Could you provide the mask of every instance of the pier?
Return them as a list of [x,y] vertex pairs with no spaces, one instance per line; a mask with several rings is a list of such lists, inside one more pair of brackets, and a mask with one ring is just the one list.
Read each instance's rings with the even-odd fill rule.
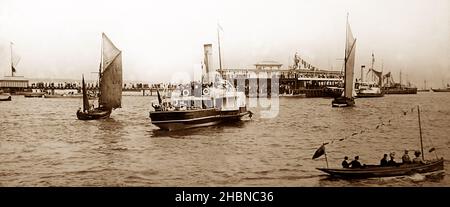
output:
[[323,97],[334,96],[333,92],[329,91],[327,87],[342,87],[343,79],[343,75],[342,71],[319,70],[318,68],[298,68],[290,67],[287,69],[282,69],[280,64],[274,61],[264,61],[256,64],[254,69],[226,69],[218,70],[222,77],[234,84],[238,91],[244,91],[248,97],[263,96],[267,94],[267,96],[271,96],[274,91],[281,95],[282,94],[295,95],[302,95],[306,97]]
[[[55,82],[36,81],[29,83],[31,81],[21,78],[20,80],[15,77],[14,81],[9,79],[1,80],[0,88],[6,92],[10,92],[14,94],[20,94],[23,92],[44,92],[48,94],[65,94],[69,92],[81,93],[81,84],[75,81]],[[167,91],[172,91],[177,87],[172,84],[155,84],[133,83],[127,83],[123,85],[122,92],[125,96],[129,95],[136,96],[140,95],[145,96],[155,96],[158,89],[160,92]],[[87,82],[87,90],[98,91],[98,84],[95,82]]]

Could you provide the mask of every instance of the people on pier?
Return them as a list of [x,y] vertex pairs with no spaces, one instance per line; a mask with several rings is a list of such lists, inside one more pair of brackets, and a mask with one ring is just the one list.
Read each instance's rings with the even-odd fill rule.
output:
[[342,167],[345,168],[349,168],[350,164],[348,162],[348,158],[349,157],[345,156],[343,161],[342,162]]
[[380,161],[380,166],[383,167],[388,166],[388,160],[387,159],[388,155],[386,154],[384,154],[382,159]]
[[410,164],[411,162],[411,160],[408,154],[408,150],[405,150],[403,157],[402,155],[402,160],[403,164]]
[[359,156],[355,156],[354,160],[350,163],[351,168],[361,168],[362,166],[360,162],[357,160],[359,160]]

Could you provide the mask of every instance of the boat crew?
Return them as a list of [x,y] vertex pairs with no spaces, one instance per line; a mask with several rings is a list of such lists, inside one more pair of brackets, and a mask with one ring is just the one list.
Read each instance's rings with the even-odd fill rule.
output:
[[415,158],[413,159],[413,163],[416,164],[425,164],[425,163],[420,156],[421,154],[421,152],[419,151],[415,151]]
[[398,166],[398,162],[397,164],[394,159],[395,159],[395,152],[391,152],[390,155],[390,159],[387,164],[387,166]]
[[354,160],[350,163],[352,169],[353,168],[361,168],[362,166],[360,162],[357,160],[359,160],[359,156],[355,156]]
[[343,162],[342,163],[342,167],[345,168],[349,168],[350,165],[347,160],[349,159],[347,158],[349,157],[345,156]]
[[384,154],[383,158],[380,160],[380,166],[382,166],[383,167],[388,165],[387,155],[388,156],[387,154]]
[[403,164],[410,164],[411,162],[411,160],[408,154],[408,150],[405,150],[403,157],[402,155],[402,160]]

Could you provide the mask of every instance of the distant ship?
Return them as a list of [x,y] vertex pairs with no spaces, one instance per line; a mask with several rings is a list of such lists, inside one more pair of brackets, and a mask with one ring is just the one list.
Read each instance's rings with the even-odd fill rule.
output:
[[43,96],[47,93],[43,92],[24,92],[23,95],[24,93],[24,97],[29,98],[40,98],[45,97]]
[[107,36],[103,32],[102,37],[102,44],[101,61],[99,71],[99,82],[98,107],[95,108],[89,104],[89,98],[87,94],[86,86],[83,75],[82,80],[83,108],[78,110],[76,114],[78,119],[83,120],[103,119],[109,117],[113,109],[119,108],[121,107],[122,87],[122,52],[118,49],[116,47]]
[[353,36],[350,26],[348,22],[348,18],[347,16],[346,31],[346,40],[344,64],[344,90],[342,96],[336,97],[332,102],[332,107],[347,107],[355,105],[354,96],[353,84],[354,70],[356,40]]
[[419,92],[430,92],[430,89],[427,88],[426,79],[424,82],[424,88],[416,90]]
[[44,97],[45,98],[81,98],[84,96],[81,94],[52,94],[54,95],[49,94],[45,94]]
[[[365,66],[363,64],[361,67],[361,77],[360,79],[356,81],[355,86],[356,96],[357,98],[378,97],[383,97],[385,93],[381,90],[382,78],[382,72],[381,72],[374,70],[374,66],[375,58],[373,52],[372,55],[372,65],[368,72],[367,72],[365,79],[364,76],[364,70]],[[376,78],[374,77],[375,75],[378,79],[378,83],[377,83],[373,81],[364,81],[369,78],[367,76],[370,73],[372,73],[372,79]]]
[[401,84],[401,72],[400,75],[400,83],[395,83],[391,74],[391,72],[390,72],[383,76],[383,81],[384,79],[387,83],[382,87],[383,92],[386,94],[417,94],[417,89],[416,87],[412,87],[411,84],[405,85]]
[[170,100],[163,99],[158,91],[158,104],[152,104],[154,111],[150,111],[149,115],[152,123],[161,129],[170,131],[182,129],[214,125],[222,123],[239,122],[242,117],[247,115],[251,116],[253,114],[247,108],[245,103],[246,97],[244,92],[238,92],[231,83],[221,78],[219,74],[211,78],[209,72],[212,48],[211,44],[204,44],[205,56],[205,64],[206,72],[202,79],[202,83],[193,82],[182,87],[181,86],[171,93]]
[[432,89],[433,92],[450,92],[450,84],[447,84],[447,87],[442,89]]
[[355,84],[356,96],[357,98],[361,98],[378,97],[382,97],[384,96],[384,92],[381,89],[376,83],[368,82],[358,82]]
[[[66,94],[46,94],[45,93],[44,98],[83,98],[83,94],[81,93],[82,94],[74,93],[68,93]],[[91,98],[89,97],[89,99],[93,99]]]

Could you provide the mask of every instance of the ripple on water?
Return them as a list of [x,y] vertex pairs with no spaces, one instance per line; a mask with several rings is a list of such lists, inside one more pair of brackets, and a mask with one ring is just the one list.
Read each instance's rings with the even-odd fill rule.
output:
[[[443,174],[394,178],[346,181],[332,179],[314,168],[326,165],[323,159],[311,160],[312,155],[322,143],[336,140],[327,146],[327,156],[330,167],[338,167],[342,157],[359,155],[364,163],[377,163],[382,153],[393,151],[400,155],[404,149],[417,149],[417,114],[392,117],[420,103],[422,110],[422,121],[425,148],[430,149],[429,138],[437,148],[438,154],[446,158],[445,165],[450,163],[450,142],[447,136],[450,132],[450,95],[430,93],[403,96],[387,96],[377,99],[357,99],[357,106],[351,109],[335,109],[330,106],[331,99],[280,99],[280,112],[274,119],[266,119],[256,116],[237,125],[216,126],[173,132],[162,131],[150,123],[148,116],[151,101],[155,101],[156,97],[124,96],[122,108],[113,111],[110,119],[93,121],[78,121],[75,112],[81,104],[80,100],[26,99],[20,96],[13,100],[14,104],[2,105],[0,112],[2,119],[0,141],[0,186],[7,186],[203,186],[231,185],[252,186],[440,186],[450,186],[449,167]],[[381,122],[386,123],[380,129],[374,128]],[[252,108],[256,115],[262,109]],[[388,124],[386,120],[396,120]],[[365,132],[352,135],[356,132]]]

